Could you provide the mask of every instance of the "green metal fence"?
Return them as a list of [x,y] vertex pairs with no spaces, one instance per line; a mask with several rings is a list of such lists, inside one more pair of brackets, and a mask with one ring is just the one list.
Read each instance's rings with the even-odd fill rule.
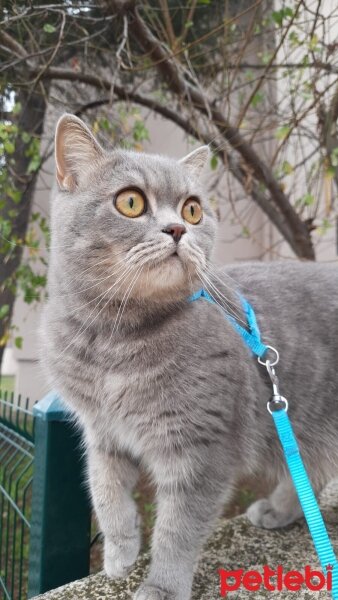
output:
[[28,556],[32,488],[34,447],[34,421],[32,413],[28,409],[28,399],[24,404],[20,397],[15,405],[13,393],[10,397],[6,394],[0,398],[0,562],[0,588],[4,599],[26,598],[27,594]]
[[79,434],[70,421],[59,398],[51,393],[29,410],[28,399],[24,402],[19,398],[0,393],[0,600],[25,600],[73,580],[86,576],[89,572],[90,550],[90,529],[91,511],[84,481],[83,453],[80,444]]

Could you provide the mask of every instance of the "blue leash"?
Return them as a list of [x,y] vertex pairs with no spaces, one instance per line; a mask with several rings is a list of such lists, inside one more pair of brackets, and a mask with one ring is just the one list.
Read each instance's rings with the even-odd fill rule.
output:
[[[288,401],[279,394],[279,383],[274,367],[279,362],[279,355],[277,350],[263,343],[254,310],[247,300],[241,296],[241,303],[246,316],[248,329],[241,326],[234,317],[223,310],[225,316],[242,338],[244,342],[258,358],[258,362],[266,367],[272,383],[273,391],[272,400],[267,403],[267,407],[273,419],[284,453],[287,464],[310,532],[324,573],[329,565],[333,567],[332,576],[332,599],[338,600],[338,563],[320,510],[303,462],[291,423],[288,416]],[[213,298],[202,288],[188,298],[189,303],[201,298],[203,298],[212,304],[217,304]],[[269,350],[275,353],[274,361],[262,361],[264,354]]]

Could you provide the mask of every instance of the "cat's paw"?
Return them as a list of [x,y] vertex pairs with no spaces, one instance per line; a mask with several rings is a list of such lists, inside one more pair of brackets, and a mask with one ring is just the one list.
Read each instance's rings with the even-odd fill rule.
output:
[[107,576],[114,579],[126,577],[132,569],[139,553],[140,547],[140,536],[139,534],[127,539],[121,539],[118,543],[105,539],[104,548],[104,569]]
[[251,523],[255,526],[268,529],[282,528],[292,523],[296,520],[301,517],[301,512],[296,506],[294,511],[287,513],[276,510],[271,503],[269,499],[262,499],[253,503],[247,510],[246,514]]
[[174,596],[170,593],[160,588],[149,585],[144,584],[138,589],[133,597],[133,600],[175,600]]

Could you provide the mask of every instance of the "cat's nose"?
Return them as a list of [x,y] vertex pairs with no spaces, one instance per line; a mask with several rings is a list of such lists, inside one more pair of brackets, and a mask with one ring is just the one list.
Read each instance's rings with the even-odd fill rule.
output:
[[172,236],[175,242],[178,243],[180,240],[183,234],[186,233],[186,229],[184,225],[173,223],[174,224],[170,224],[163,229],[162,228],[162,232],[166,233]]

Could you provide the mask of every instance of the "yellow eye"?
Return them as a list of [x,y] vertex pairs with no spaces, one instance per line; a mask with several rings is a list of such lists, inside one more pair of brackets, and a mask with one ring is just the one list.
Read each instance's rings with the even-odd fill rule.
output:
[[141,216],[145,211],[146,204],[143,196],[140,192],[130,189],[132,190],[124,190],[118,194],[115,200],[115,206],[118,211],[123,215],[127,217],[133,218]]
[[202,209],[198,201],[190,197],[184,204],[182,210],[182,217],[188,222],[195,225],[201,221],[203,213]]

